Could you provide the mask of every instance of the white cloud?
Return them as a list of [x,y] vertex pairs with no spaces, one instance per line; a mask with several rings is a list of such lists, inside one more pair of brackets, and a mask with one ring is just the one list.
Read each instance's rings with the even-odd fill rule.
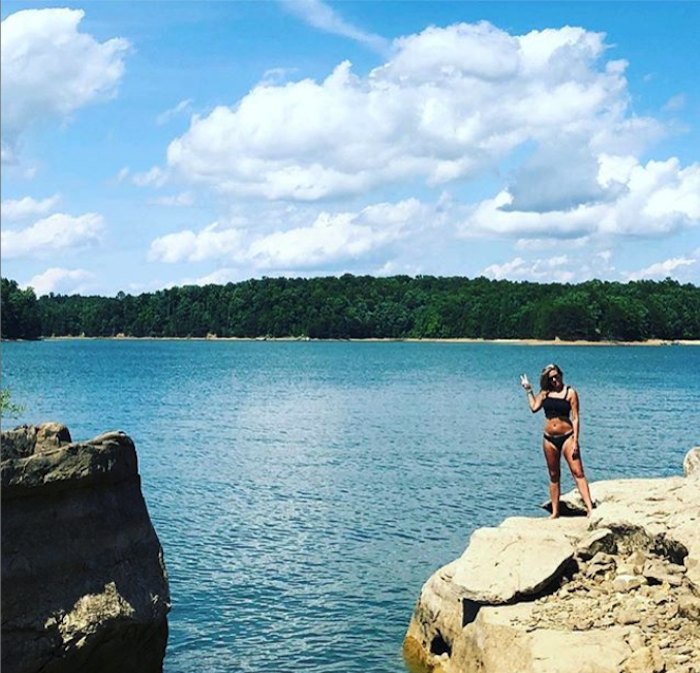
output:
[[2,21],[1,61],[2,67],[1,79],[3,156],[9,159],[20,136],[31,124],[52,118],[66,118],[82,106],[113,96],[124,71],[124,56],[130,45],[125,39],[116,38],[100,43],[90,35],[79,32],[78,27],[85,14],[82,10],[49,8],[23,10],[12,14]]
[[163,186],[167,180],[167,173],[160,168],[155,166],[145,172],[137,173],[132,176],[132,180],[134,184],[140,187],[145,187],[149,186],[157,188]]
[[375,71],[374,75],[390,81],[412,82],[416,84],[432,84],[439,81],[452,80],[456,83],[463,78],[473,78],[475,84],[510,79],[516,76],[521,63],[521,52],[526,53],[519,40],[485,22],[474,24],[456,24],[447,28],[430,26],[421,33],[399,38],[394,43],[396,54],[385,66]]
[[299,69],[295,68],[276,67],[268,69],[264,73],[261,82],[267,85],[276,85],[287,81]]
[[56,267],[52,267],[30,279],[23,287],[33,287],[37,296],[45,295],[51,292],[66,294],[73,294],[84,293],[90,290],[91,283],[94,281],[94,275],[83,269],[68,269]]
[[541,257],[528,259],[518,256],[512,260],[501,264],[493,264],[488,266],[482,271],[483,275],[497,279],[524,280],[535,282],[558,282],[562,283],[581,282],[595,278],[603,278],[614,279],[619,277],[612,262],[612,252],[606,249],[596,251],[587,246],[572,249],[567,244],[567,252],[563,254],[555,254],[549,257]]
[[671,97],[665,104],[662,109],[667,112],[678,112],[682,110],[686,105],[686,95],[681,93]]
[[192,99],[186,99],[181,101],[176,105],[160,114],[156,119],[156,125],[165,125],[173,118],[184,112],[190,112],[192,105]]
[[398,262],[394,260],[390,260],[378,268],[373,271],[372,275],[383,277],[398,275],[407,275],[414,276],[421,273],[421,269],[417,266],[413,264],[407,264]]
[[613,252],[608,249],[593,251],[586,248],[578,251],[571,251],[567,254],[525,260],[521,255],[501,264],[492,264],[483,269],[482,274],[495,279],[526,280],[536,282],[581,282],[595,278],[612,280],[633,281],[644,279],[660,280],[670,276],[691,282],[692,271],[700,267],[700,248],[684,255],[657,262],[636,271],[618,272],[613,262]]
[[313,27],[354,40],[380,52],[386,51],[389,45],[387,41],[381,37],[362,30],[345,21],[337,12],[328,5],[320,0],[281,0],[282,4],[292,13]]
[[[560,239],[552,238],[523,238],[516,241],[514,246],[516,250],[527,251],[542,251],[556,249],[560,249],[562,244]],[[567,249],[577,248],[581,248],[590,243],[590,237],[585,236],[580,238],[566,240],[566,245]]]
[[130,173],[130,169],[127,167],[122,167],[115,178],[117,183],[122,183],[128,177]]
[[17,164],[17,158],[15,150],[6,143],[3,138],[0,142],[0,164],[9,166]]
[[630,272],[623,274],[626,279],[631,281],[643,279],[662,279],[672,275],[676,271],[682,268],[694,265],[698,263],[698,256],[694,258],[688,257],[678,257],[669,259],[655,263],[643,269],[634,272]]
[[545,259],[539,259],[532,261],[527,261],[519,257],[503,264],[494,264],[487,267],[482,271],[483,275],[496,279],[525,280],[548,282],[560,282],[564,283],[573,281],[577,275],[572,269],[573,265],[568,256],[564,255]]
[[465,236],[493,234],[507,236],[542,238],[548,236],[556,238],[578,238],[588,235],[594,231],[597,224],[595,217],[584,206],[568,211],[557,211],[544,213],[512,210],[513,197],[506,191],[502,191],[494,198],[485,200],[478,204],[471,215],[461,227],[461,234]]
[[483,275],[497,279],[514,278],[518,276],[524,277],[531,272],[532,266],[527,264],[524,259],[520,257],[516,258],[508,262],[501,264],[494,264],[490,265],[483,270]]
[[94,244],[99,241],[104,225],[102,216],[95,213],[88,213],[77,217],[61,213],[56,213],[35,223],[27,228],[19,230],[11,230],[3,229],[1,233],[2,243],[2,257],[7,259],[32,256],[42,257],[64,250]]
[[258,268],[311,268],[347,259],[360,258],[397,237],[398,231],[393,228],[376,228],[368,224],[362,224],[352,213],[342,213],[335,215],[321,212],[311,226],[292,229],[274,233],[254,241],[249,247],[248,254]]
[[153,204],[170,207],[187,207],[193,205],[194,201],[194,198],[192,194],[188,192],[183,192],[178,194],[160,197],[153,200]]
[[493,234],[509,236],[540,238],[578,238],[596,235],[603,236],[660,236],[700,224],[700,163],[681,168],[677,159],[673,158],[666,161],[650,161],[642,165],[632,158],[601,155],[597,179],[606,195],[605,199],[579,205],[570,209],[535,212],[515,209],[513,196],[505,189],[495,197],[480,202],[461,226],[463,236]]
[[201,286],[212,284],[217,284],[221,285],[230,282],[235,282],[241,280],[240,274],[233,269],[227,268],[221,268],[211,273],[201,277],[199,277],[186,284],[193,284]]
[[170,263],[182,261],[200,261],[208,259],[227,258],[233,257],[241,250],[242,233],[236,229],[223,227],[216,221],[197,233],[190,230],[185,230],[158,238],[152,241],[149,252],[149,260]]
[[60,200],[59,195],[54,195],[45,199],[37,200],[31,197],[27,197],[17,200],[10,199],[2,201],[0,208],[1,216],[3,221],[15,221],[38,216],[45,215],[55,207]]
[[[538,151],[538,160],[518,173],[511,187],[515,208],[525,197],[527,184],[545,179],[549,186],[528,209],[576,204],[607,193],[594,181],[600,154],[636,154],[663,130],[653,119],[629,116],[624,61],[601,62],[605,51],[604,35],[570,27],[513,36],[486,23],[427,28],[424,32],[395,40],[395,56],[364,78],[353,74],[350,62],[341,63],[324,81],[303,80],[279,85],[263,81],[232,107],[219,106],[206,116],[193,116],[189,129],[168,146],[167,163],[186,178],[235,195],[306,201],[366,192],[379,186],[419,179],[432,186],[479,175],[529,143]],[[556,138],[559,147],[579,148],[575,155],[557,153],[551,138]],[[539,174],[527,183],[530,168]],[[578,178],[564,179],[575,168]],[[556,156],[556,166],[546,166]]]
[[409,235],[413,228],[429,216],[431,210],[414,198],[396,203],[381,203],[368,206],[357,213],[347,212],[334,213],[322,212],[316,215],[310,224],[300,224],[284,230],[278,229],[266,234],[252,236],[243,228],[225,227],[215,222],[199,232],[185,230],[158,238],[151,243],[149,259],[162,262],[199,261],[210,259],[226,259],[251,266],[258,270],[276,270],[311,269],[340,262],[368,258],[386,246]]

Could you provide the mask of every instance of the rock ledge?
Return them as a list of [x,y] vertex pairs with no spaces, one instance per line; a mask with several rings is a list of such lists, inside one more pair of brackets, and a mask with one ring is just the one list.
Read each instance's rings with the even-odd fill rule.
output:
[[[462,557],[439,570],[424,584],[404,641],[404,652],[411,669],[448,673],[700,673],[700,447],[691,450],[684,462],[685,477],[600,482],[590,485],[597,506],[590,520],[578,515],[556,519],[507,518],[499,527],[477,529]],[[584,512],[577,493],[564,495],[570,513]]]

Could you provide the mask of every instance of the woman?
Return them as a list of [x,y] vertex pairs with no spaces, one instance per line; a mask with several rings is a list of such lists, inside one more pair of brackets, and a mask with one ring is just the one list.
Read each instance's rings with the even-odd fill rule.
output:
[[560,464],[562,453],[568,464],[587,511],[587,516],[591,516],[592,508],[591,497],[580,454],[579,441],[580,422],[579,413],[579,401],[577,393],[573,387],[564,385],[563,371],[555,364],[549,364],[543,370],[540,377],[540,392],[535,394],[525,374],[521,376],[521,385],[525,389],[530,409],[534,413],[543,407],[546,417],[544,431],[543,447],[550,478],[549,486],[552,508],[551,518],[557,518],[559,514],[560,488]]

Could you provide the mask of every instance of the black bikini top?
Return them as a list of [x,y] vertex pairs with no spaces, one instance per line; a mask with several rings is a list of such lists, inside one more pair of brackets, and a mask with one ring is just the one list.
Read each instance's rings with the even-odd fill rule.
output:
[[542,405],[546,418],[554,418],[556,417],[569,418],[571,407],[571,403],[566,399],[568,396],[568,386],[567,386],[564,398],[546,396],[542,403]]

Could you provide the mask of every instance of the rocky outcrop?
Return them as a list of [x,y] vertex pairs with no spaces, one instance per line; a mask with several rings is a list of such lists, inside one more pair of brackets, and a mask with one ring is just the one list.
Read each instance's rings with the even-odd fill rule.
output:
[[82,443],[72,443],[68,429],[58,423],[22,427],[2,433],[2,673],[50,673],[99,671],[103,673],[161,672],[167,638],[168,586],[162,550],[150,520],[141,491],[134,442],[123,432],[111,432]]
[[405,638],[404,653],[413,668],[448,673],[700,673],[700,447],[690,451],[684,463],[685,477],[594,482],[590,487],[597,506],[589,520],[577,493],[566,494],[562,510],[573,515],[554,519],[507,518],[499,527],[476,530],[463,556],[437,571],[424,585]]
[[688,452],[684,460],[683,467],[685,476],[697,475],[700,474],[700,447],[696,447]]

